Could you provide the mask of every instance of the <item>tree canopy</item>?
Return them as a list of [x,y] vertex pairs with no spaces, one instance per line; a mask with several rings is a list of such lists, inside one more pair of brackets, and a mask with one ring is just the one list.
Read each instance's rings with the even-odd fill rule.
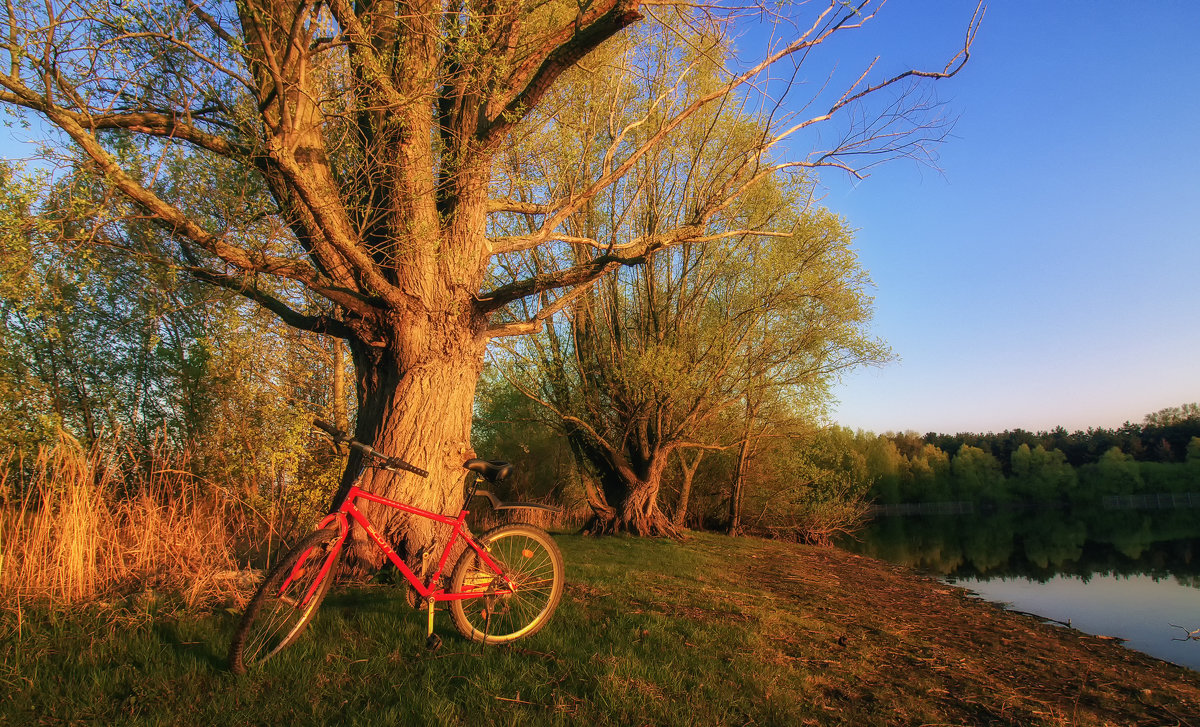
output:
[[[457,508],[459,467],[470,454],[471,403],[488,339],[531,332],[615,268],[643,264],[657,249],[738,233],[721,214],[760,180],[784,170],[829,166],[852,170],[882,157],[916,151],[931,139],[924,100],[907,92],[913,82],[952,77],[967,59],[978,18],[968,26],[965,42],[944,67],[877,74],[870,68],[807,116],[771,99],[767,70],[786,59],[806,64],[821,45],[874,19],[877,3],[772,8],[794,30],[755,62],[730,66],[719,52],[741,11],[737,5],[644,4],[627,0],[563,3],[301,0],[73,2],[19,0],[4,7],[6,70],[0,77],[0,103],[38,114],[60,132],[100,203],[84,221],[66,207],[53,211],[64,236],[151,259],[253,301],[295,328],[346,340],[356,375],[358,438],[422,464],[434,473],[433,487],[408,478],[367,483],[431,510]],[[700,161],[713,172],[645,234],[606,241],[574,232],[636,173],[709,114],[729,104],[749,107],[767,122],[756,135],[709,149]],[[618,82],[579,99],[623,114],[591,114],[604,121],[576,151],[580,174],[527,184],[504,175],[505,150],[539,134],[553,138],[568,120],[550,101],[572,75],[599,77],[589,55],[601,48],[644,73],[611,77]],[[503,264],[503,256],[564,245],[583,251],[562,265],[534,271]],[[789,160],[779,144],[840,116],[851,121],[827,143]],[[379,523],[415,549],[432,537],[424,526],[380,518]],[[652,39],[685,29],[695,40],[686,51],[659,53]],[[690,88],[693,70],[708,63],[724,69],[701,89]],[[509,304],[534,300],[530,316],[518,318]],[[351,455],[341,490],[357,475],[357,455]],[[501,219],[507,215],[525,223],[520,233]]]

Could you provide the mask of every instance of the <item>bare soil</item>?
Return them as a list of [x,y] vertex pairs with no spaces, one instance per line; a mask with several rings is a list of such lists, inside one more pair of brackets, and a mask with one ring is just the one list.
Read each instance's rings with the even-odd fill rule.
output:
[[[793,601],[813,628],[771,637],[782,658],[796,658],[824,684],[829,711],[857,711],[866,701],[891,714],[887,722],[918,725],[934,714],[944,724],[1200,725],[1200,674],[1123,647],[1120,642],[1041,622],[1034,617],[1004,610],[967,592],[897,566],[834,549],[814,549],[764,542],[746,567],[747,585],[779,599]],[[822,657],[813,657],[812,640],[823,640]]]

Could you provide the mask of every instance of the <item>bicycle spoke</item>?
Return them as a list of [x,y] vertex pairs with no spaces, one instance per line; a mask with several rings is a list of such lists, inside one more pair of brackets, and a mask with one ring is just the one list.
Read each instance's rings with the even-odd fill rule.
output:
[[486,545],[489,560],[497,566],[495,570],[482,559],[472,554],[461,559],[451,580],[454,592],[478,596],[453,603],[451,609],[457,628],[465,635],[475,640],[496,643],[510,641],[537,631],[546,622],[561,597],[563,575],[561,558],[553,541],[543,532],[528,525],[512,525],[499,527],[481,537],[480,542]]
[[333,554],[333,541],[337,531],[320,531],[313,534],[283,558],[269,574],[249,606],[231,648],[231,666],[237,671],[256,666],[269,659],[292,642],[313,616],[333,577],[331,566],[326,565]]

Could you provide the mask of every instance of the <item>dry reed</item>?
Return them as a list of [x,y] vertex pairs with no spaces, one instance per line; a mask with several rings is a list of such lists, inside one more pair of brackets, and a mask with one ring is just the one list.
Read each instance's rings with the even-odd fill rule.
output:
[[[297,533],[304,534],[312,517],[271,502],[261,514],[242,499],[187,472],[186,455],[166,455],[161,447],[138,455],[109,440],[86,449],[65,433],[51,446],[42,448],[31,462],[0,458],[0,608],[21,612],[21,602],[35,600],[57,604],[74,604],[135,594],[169,596],[189,607],[243,602],[256,585],[250,571],[239,570],[239,561],[264,564]],[[527,522],[547,528],[578,528],[586,518],[586,508],[576,507],[558,513],[529,509],[494,512],[481,503],[471,522],[476,533],[506,522]]]
[[0,461],[0,493],[7,497],[0,525],[0,595],[6,605],[18,608],[22,600],[41,599],[65,605],[108,596],[149,591],[175,595],[190,607],[241,598],[246,587],[234,555],[235,523],[242,522],[233,500],[159,455],[139,460],[111,444],[84,448],[66,434],[52,446],[41,449],[33,462]]
[[546,530],[577,530],[583,527],[591,515],[591,510],[581,501],[565,507],[560,507],[556,512],[535,508],[521,508],[496,511],[487,505],[476,499],[469,521],[473,532],[480,533],[497,526],[512,523],[524,523],[536,526]]

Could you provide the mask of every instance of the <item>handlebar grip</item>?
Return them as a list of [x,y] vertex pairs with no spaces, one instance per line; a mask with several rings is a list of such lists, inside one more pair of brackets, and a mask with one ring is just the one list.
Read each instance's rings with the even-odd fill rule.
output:
[[428,477],[428,472],[409,463],[398,457],[389,457],[383,454],[369,446],[352,439],[347,440],[351,447],[359,450],[365,455],[381,460],[384,467],[407,471],[418,475],[422,477]]
[[388,465],[396,468],[410,472],[424,478],[428,477],[429,473],[425,470],[410,464],[399,458],[390,458],[386,461]]
[[332,436],[336,441],[345,442],[366,455],[382,460],[385,466],[396,469],[407,471],[422,477],[428,477],[428,472],[397,457],[388,457],[369,446],[350,438],[335,426],[320,419],[313,419],[313,425],[323,430]]

